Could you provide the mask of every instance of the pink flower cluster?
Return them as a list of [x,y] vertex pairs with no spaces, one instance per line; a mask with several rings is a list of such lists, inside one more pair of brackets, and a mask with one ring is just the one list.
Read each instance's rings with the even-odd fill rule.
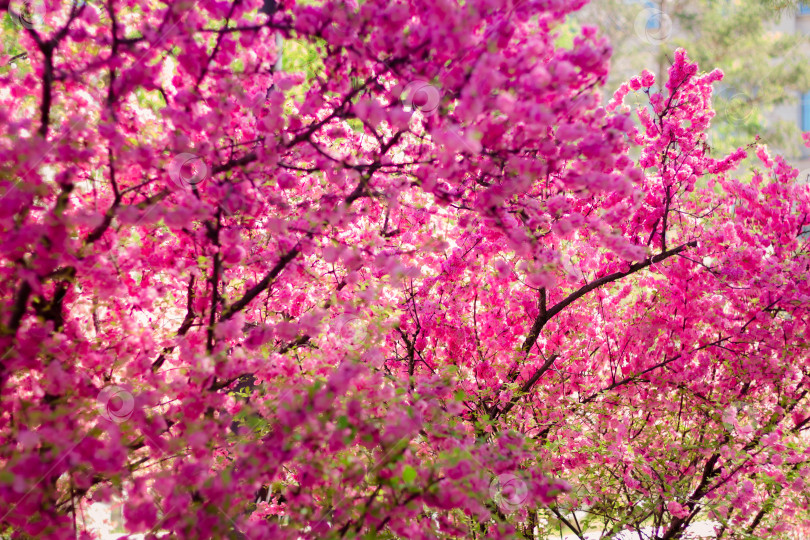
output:
[[[741,171],[747,149],[715,157],[704,144],[713,119],[712,87],[723,74],[703,72],[679,49],[667,74],[644,72],[620,87],[607,106],[601,105],[611,48],[593,27],[584,27],[568,49],[557,45],[556,29],[583,3],[568,0],[299,2],[226,1],[121,2],[46,3],[41,22],[16,29],[0,55],[27,58],[0,66],[0,401],[0,529],[21,537],[92,538],[82,515],[89,501],[122,500],[126,532],[187,538],[514,537],[530,537],[541,516],[557,509],[601,512],[607,521],[639,529],[653,516],[662,538],[676,538],[697,516],[719,515],[732,526],[773,537],[807,520],[810,286],[806,228],[810,220],[810,193],[783,159],[757,147],[757,171]],[[725,410],[742,402],[754,413],[745,433],[730,428]],[[633,112],[621,105],[629,92],[643,92],[650,105]],[[510,478],[508,492],[493,480]]]

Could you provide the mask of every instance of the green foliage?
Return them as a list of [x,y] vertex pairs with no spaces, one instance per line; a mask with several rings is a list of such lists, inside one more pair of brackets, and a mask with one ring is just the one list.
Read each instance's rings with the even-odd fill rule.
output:
[[[677,47],[684,47],[705,71],[718,68],[725,72],[723,82],[715,87],[714,101],[717,115],[713,121],[710,145],[712,154],[717,156],[753,142],[758,134],[762,141],[788,155],[796,155],[800,147],[799,127],[794,118],[780,120],[774,116],[774,107],[791,106],[798,110],[799,93],[810,90],[810,36],[794,33],[792,21],[785,16],[798,12],[796,0],[702,0],[658,1],[651,7],[628,0],[603,0],[592,4],[577,15],[579,24],[596,25],[610,40],[614,50],[611,76],[606,89],[610,94],[623,82],[646,68],[654,73],[660,85]],[[651,13],[657,13],[657,24],[647,25]]]
[[416,478],[417,474],[415,469],[411,465],[407,465],[403,468],[402,475],[402,481],[407,484],[413,483]]

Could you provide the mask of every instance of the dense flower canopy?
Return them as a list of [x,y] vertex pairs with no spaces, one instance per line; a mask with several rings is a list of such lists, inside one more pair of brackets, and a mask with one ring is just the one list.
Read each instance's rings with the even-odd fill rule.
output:
[[[90,502],[123,500],[126,532],[182,538],[351,538],[538,537],[546,514],[576,531],[651,528],[656,539],[678,538],[693,520],[711,519],[724,537],[783,536],[808,520],[810,358],[808,354],[810,193],[787,163],[756,144],[724,157],[712,156],[705,143],[719,71],[704,73],[679,49],[664,82],[646,72],[628,82],[602,106],[611,47],[588,26],[567,47],[558,43],[558,27],[585,2],[574,0],[270,2],[253,1],[3,3],[14,26],[14,48],[0,51],[0,194],[2,326],[0,330],[0,535],[52,538],[92,537],[81,516]],[[622,101],[632,91],[648,96],[649,106],[632,112]],[[736,170],[750,151],[761,159],[754,173]],[[279,68],[280,59],[310,58],[307,69]]]

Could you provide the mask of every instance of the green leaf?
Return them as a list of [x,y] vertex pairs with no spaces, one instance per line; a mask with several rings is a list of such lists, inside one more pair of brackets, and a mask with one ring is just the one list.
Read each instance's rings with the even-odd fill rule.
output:
[[413,483],[416,478],[417,473],[415,469],[409,465],[407,465],[403,468],[402,477],[403,482],[408,484]]

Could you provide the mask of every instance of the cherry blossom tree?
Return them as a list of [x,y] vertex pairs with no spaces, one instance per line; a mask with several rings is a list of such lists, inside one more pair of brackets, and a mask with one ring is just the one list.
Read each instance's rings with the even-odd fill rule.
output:
[[[589,530],[612,536],[627,528],[657,539],[679,538],[696,519],[713,519],[718,537],[784,536],[807,524],[808,366],[807,344],[810,192],[796,181],[797,171],[756,143],[719,160],[705,154],[713,85],[723,74],[703,72],[678,50],[662,93],[650,93],[654,77],[646,72],[622,86],[608,106],[601,105],[610,45],[587,26],[569,48],[558,45],[556,29],[585,2],[573,0],[299,2],[228,1],[172,2],[33,0],[0,4],[7,13],[0,78],[0,224],[2,231],[0,347],[0,535],[21,538],[92,538],[84,514],[92,502],[121,501],[127,533],[184,538],[539,538],[553,521],[581,537]],[[647,93],[650,107],[632,112],[621,103],[629,92]],[[748,151],[760,157],[760,171],[736,171]]]

